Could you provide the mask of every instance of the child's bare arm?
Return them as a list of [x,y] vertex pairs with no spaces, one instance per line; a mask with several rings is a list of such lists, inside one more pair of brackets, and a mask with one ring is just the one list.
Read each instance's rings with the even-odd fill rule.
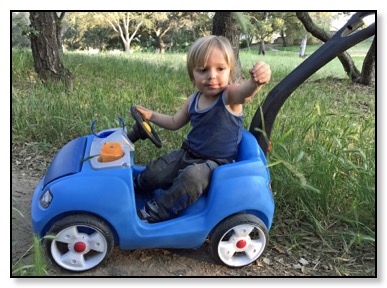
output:
[[173,116],[163,114],[150,110],[139,105],[136,105],[136,109],[141,113],[144,118],[161,127],[170,130],[177,130],[185,125],[189,122],[189,118],[188,107],[191,97],[191,95],[186,101],[181,109]]

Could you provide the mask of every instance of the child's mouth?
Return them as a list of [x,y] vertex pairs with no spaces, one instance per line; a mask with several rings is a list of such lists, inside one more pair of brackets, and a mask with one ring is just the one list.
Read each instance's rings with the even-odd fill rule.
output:
[[219,85],[215,84],[207,84],[206,86],[210,88],[215,88]]

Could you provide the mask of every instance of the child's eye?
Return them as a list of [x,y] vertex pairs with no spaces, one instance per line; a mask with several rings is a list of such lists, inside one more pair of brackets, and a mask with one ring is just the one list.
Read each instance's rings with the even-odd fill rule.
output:
[[226,71],[230,68],[226,66],[221,66],[223,67],[218,67],[218,71],[221,72]]

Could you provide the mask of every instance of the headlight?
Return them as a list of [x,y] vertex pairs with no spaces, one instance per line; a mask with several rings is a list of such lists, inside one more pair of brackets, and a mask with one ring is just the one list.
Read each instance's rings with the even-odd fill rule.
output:
[[43,208],[48,208],[51,203],[51,202],[53,198],[53,197],[50,191],[48,190],[44,193],[43,194],[40,199],[40,204],[41,204]]

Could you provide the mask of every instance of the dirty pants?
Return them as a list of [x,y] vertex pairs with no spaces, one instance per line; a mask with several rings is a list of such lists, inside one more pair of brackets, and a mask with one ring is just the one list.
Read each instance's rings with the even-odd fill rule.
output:
[[208,160],[195,157],[189,152],[183,149],[180,149],[165,155],[147,164],[145,169],[135,180],[135,184],[140,192],[151,192],[160,188],[164,190],[160,197],[155,200],[159,208],[159,216],[164,220],[175,217],[178,212],[196,201],[203,193],[207,192],[211,179],[212,173],[219,165],[228,163],[228,161],[223,159]]

